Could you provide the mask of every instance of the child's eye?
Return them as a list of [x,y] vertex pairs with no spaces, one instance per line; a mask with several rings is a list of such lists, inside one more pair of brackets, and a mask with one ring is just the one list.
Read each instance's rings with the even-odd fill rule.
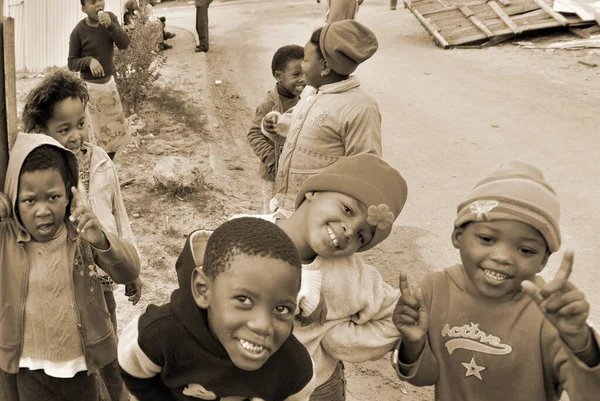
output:
[[485,243],[490,243],[494,240],[490,237],[485,235],[479,235],[478,237],[480,240],[481,241]]
[[31,204],[35,201],[33,199],[29,198],[27,199],[22,200],[22,202],[27,204]]
[[357,234],[359,241],[361,245],[365,243],[365,238],[363,234],[361,233],[363,232],[358,232]]
[[521,252],[528,255],[533,255],[537,254],[537,251],[533,249],[529,248],[520,248]]
[[50,200],[55,201],[57,200],[62,196],[58,195],[52,195],[51,197],[50,195]]
[[80,129],[84,128],[85,124],[85,122],[82,122],[78,124],[77,127],[79,129]]
[[66,134],[70,131],[69,130],[68,128],[65,128],[61,129],[57,132],[60,134]]
[[347,214],[351,214],[352,210],[347,206],[348,205],[342,204],[344,212]]
[[236,296],[235,298],[241,303],[245,305],[250,305],[252,304],[251,299],[245,296]]
[[287,314],[291,313],[291,309],[286,306],[278,306],[275,308],[275,312],[278,314]]

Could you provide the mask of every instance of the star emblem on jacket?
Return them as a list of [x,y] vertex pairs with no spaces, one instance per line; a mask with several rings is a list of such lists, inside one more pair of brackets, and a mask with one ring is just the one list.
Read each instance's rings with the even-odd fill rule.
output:
[[470,362],[468,363],[463,362],[461,363],[467,370],[465,375],[466,377],[470,376],[474,376],[478,378],[479,380],[483,380],[480,372],[486,369],[486,367],[480,366],[477,365],[474,359],[474,357],[472,357]]

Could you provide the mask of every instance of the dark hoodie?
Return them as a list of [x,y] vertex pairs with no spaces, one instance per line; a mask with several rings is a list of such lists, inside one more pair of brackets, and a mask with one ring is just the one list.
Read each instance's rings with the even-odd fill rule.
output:
[[[9,373],[18,373],[23,337],[23,318],[27,296],[51,297],[51,294],[28,294],[28,284],[29,268],[27,255],[24,249],[24,243],[34,240],[16,216],[19,177],[23,163],[28,155],[35,149],[43,145],[52,145],[64,152],[67,163],[70,184],[77,187],[77,161],[75,155],[63,147],[55,140],[47,135],[31,134],[19,134],[11,151],[4,190],[5,194],[10,198],[13,210],[11,218],[0,221],[0,369]],[[136,250],[131,244],[124,242],[114,235],[104,232],[110,245],[108,250],[98,250],[79,237],[73,226],[68,220],[69,212],[65,217],[68,236],[69,254],[75,254],[73,262],[73,287],[75,295],[75,304],[79,320],[78,325],[88,371],[94,371],[116,359],[116,337],[110,320],[101,286],[96,274],[90,275],[88,267],[96,264],[108,273],[116,283],[125,283],[133,281],[139,273],[139,260]]]
[[237,368],[230,359],[225,349],[208,327],[207,312],[196,305],[191,289],[191,276],[196,266],[191,243],[194,239],[194,232],[189,237],[176,263],[179,286],[172,294],[170,302],[162,306],[150,305],[144,313],[125,327],[120,337],[119,350],[119,360],[124,380],[131,393],[141,401],[157,400],[219,400],[225,397],[258,398],[266,401],[297,400],[308,400],[313,372],[310,355],[292,334],[261,368],[255,371],[247,371]]

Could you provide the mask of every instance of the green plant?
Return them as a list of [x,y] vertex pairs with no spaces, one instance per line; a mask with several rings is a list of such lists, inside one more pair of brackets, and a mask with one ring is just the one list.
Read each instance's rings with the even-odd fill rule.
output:
[[151,23],[145,24],[138,20],[134,25],[128,26],[128,34],[131,42],[127,49],[118,51],[115,56],[115,79],[124,110],[127,115],[138,112],[140,104],[147,99],[153,90],[153,86],[160,76],[160,70],[166,61],[166,57],[159,49],[160,42],[158,35],[162,36],[162,31],[157,33],[156,25]]

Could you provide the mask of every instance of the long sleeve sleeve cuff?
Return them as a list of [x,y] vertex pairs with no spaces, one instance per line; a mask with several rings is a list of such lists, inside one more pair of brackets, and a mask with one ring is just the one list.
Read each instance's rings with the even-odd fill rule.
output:
[[316,309],[320,301],[320,297],[322,278],[322,273],[318,270],[310,270],[302,269],[301,287],[298,296],[298,306],[300,310],[299,313],[305,317],[310,316]]

